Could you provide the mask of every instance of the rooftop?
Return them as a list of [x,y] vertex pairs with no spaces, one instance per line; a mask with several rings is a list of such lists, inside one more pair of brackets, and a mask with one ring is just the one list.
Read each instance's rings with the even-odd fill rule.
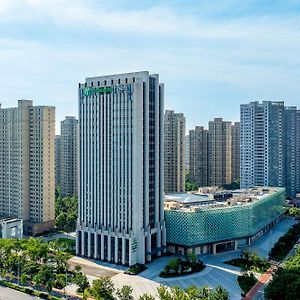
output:
[[253,187],[255,188],[234,190],[233,191],[227,190],[209,193],[201,193],[197,192],[185,193],[180,193],[166,194],[164,202],[164,210],[176,210],[187,211],[193,212],[199,210],[204,210],[218,208],[223,208],[236,206],[247,205],[259,201],[272,194],[276,192],[283,191],[285,188],[273,187]]

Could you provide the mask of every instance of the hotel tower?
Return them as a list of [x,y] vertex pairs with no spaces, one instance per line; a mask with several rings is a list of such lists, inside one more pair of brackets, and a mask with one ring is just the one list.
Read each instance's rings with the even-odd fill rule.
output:
[[79,152],[79,215],[78,219],[76,251],[78,255],[115,263],[126,265],[142,264],[151,260],[153,255],[161,255],[165,250],[166,241],[163,202],[163,193],[164,181],[163,170],[164,166],[163,151],[163,130],[164,86],[159,83],[159,76],[144,71],[132,73],[87,78],[84,84],[79,84],[79,137],[80,141]]

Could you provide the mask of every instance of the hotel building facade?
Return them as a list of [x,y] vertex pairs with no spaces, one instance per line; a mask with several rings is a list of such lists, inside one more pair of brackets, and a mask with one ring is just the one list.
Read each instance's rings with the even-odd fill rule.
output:
[[163,204],[164,175],[163,142],[163,135],[164,84],[159,83],[159,75],[151,75],[146,71],[131,73],[87,78],[85,83],[79,85],[79,133],[80,137],[79,156],[80,181],[79,186],[79,213],[77,231],[76,251],[78,255],[115,263],[126,265],[142,264],[151,260],[153,255],[160,255],[165,251],[166,239]]

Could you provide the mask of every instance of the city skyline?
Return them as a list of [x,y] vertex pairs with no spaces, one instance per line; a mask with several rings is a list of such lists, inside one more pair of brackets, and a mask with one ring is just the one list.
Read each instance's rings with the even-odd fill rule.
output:
[[[72,6],[68,5],[69,1],[38,1],[32,0],[14,1],[2,0],[0,6],[0,53],[4,59],[0,63],[1,69],[5,71],[0,78],[0,86],[2,90],[1,100],[3,107],[10,107],[16,99],[33,99],[44,105],[53,105],[57,107],[57,134],[59,130],[59,122],[67,115],[78,115],[76,87],[79,79],[84,79],[86,74],[111,74],[133,71],[148,70],[158,72],[166,85],[166,108],[185,113],[187,120],[187,129],[206,123],[215,117],[221,117],[226,120],[239,121],[239,104],[262,100],[283,101],[288,105],[299,105],[300,91],[296,80],[299,74],[299,42],[300,32],[298,28],[300,1],[273,1],[267,5],[268,1],[211,1],[205,4],[192,1],[187,5],[182,1],[142,1],[115,1],[111,3],[99,1],[72,1]],[[216,113],[215,107],[222,113]]]

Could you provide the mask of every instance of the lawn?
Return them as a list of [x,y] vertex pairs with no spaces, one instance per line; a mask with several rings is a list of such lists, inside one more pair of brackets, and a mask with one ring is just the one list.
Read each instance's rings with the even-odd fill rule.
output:
[[259,273],[263,273],[267,271],[270,267],[270,263],[264,258],[259,257],[256,253],[252,253],[245,251],[244,251],[241,256],[242,257],[231,259],[233,260],[225,261],[224,263],[238,267],[242,269],[242,270],[255,272]]

